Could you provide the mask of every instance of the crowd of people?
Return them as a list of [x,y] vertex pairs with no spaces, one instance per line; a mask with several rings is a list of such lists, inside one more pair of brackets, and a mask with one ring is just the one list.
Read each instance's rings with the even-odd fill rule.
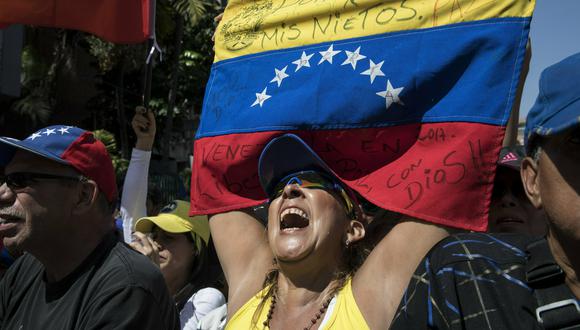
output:
[[[488,233],[466,233],[378,208],[349,188],[300,136],[285,133],[269,142],[260,155],[258,172],[260,183],[269,200],[265,222],[259,207],[190,218],[189,201],[175,200],[162,207],[148,199],[148,170],[157,127],[152,111],[138,107],[131,123],[137,140],[119,199],[112,162],[103,144],[88,131],[66,125],[47,126],[22,140],[0,137],[0,224],[2,280],[0,284],[0,329],[427,329],[558,329],[580,327],[580,175],[580,85],[573,83],[580,78],[580,53],[547,68],[540,78],[540,94],[526,121],[525,146],[509,146],[500,151],[490,205]],[[121,226],[114,225],[118,199]],[[279,155],[292,155],[292,161]]]

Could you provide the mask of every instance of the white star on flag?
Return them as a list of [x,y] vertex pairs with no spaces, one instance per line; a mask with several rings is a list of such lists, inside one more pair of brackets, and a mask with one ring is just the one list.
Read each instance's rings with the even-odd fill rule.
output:
[[354,70],[355,69],[356,69],[357,62],[367,57],[365,56],[360,54],[360,47],[361,49],[360,45],[354,52],[346,51],[345,51],[347,55],[347,59],[340,65],[344,65],[351,64]]
[[385,76],[385,75],[381,70],[381,68],[384,63],[384,61],[379,62],[381,63],[375,64],[371,59],[370,61],[370,65],[369,69],[361,73],[361,75],[369,75],[371,83],[373,83],[374,79],[378,76]]
[[290,76],[284,72],[286,71],[288,66],[286,66],[281,70],[279,70],[275,68],[275,77],[269,82],[276,82],[279,88],[283,80],[284,79]]
[[310,67],[309,59],[315,54],[305,55],[307,54],[303,51],[300,59],[296,60],[292,62],[293,64],[297,65],[295,72],[296,72],[303,67]]
[[33,141],[34,139],[42,136],[43,135],[39,134],[39,132],[35,132],[37,133],[33,133],[29,138],[30,139]]
[[71,133],[67,130],[71,127],[62,127],[59,129],[57,130],[62,134],[60,135],[64,135],[66,133]]
[[405,88],[403,87],[395,88],[394,89],[389,80],[387,80],[387,83],[386,90],[381,92],[375,93],[378,95],[384,98],[385,98],[386,104],[386,109],[390,109],[389,108],[393,103],[397,103],[401,105],[405,104],[400,100],[399,96],[400,92]]
[[267,99],[271,98],[271,96],[266,94],[267,90],[267,86],[261,93],[255,93],[256,97],[256,99],[252,105],[250,106],[253,107],[259,104],[259,105],[261,108],[263,104]]
[[48,136],[52,134],[56,134],[55,131],[55,129],[46,129],[44,133],[47,137]]
[[331,65],[332,63],[333,57],[337,54],[341,52],[342,51],[334,51],[333,49],[333,45],[330,45],[330,46],[327,50],[323,52],[319,52],[322,57],[318,63],[318,65],[322,64],[323,62],[328,61]]

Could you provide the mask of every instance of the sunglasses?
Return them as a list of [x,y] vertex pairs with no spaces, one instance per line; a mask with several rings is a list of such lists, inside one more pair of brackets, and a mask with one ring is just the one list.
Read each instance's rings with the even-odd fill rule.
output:
[[41,173],[19,172],[14,173],[6,174],[0,174],[0,186],[4,185],[5,182],[10,189],[22,189],[30,186],[34,183],[41,179],[64,180],[83,182],[87,180],[84,176],[66,176],[47,174]]
[[351,199],[343,186],[327,176],[315,171],[303,171],[294,173],[285,177],[274,187],[272,196],[270,196],[270,201],[282,195],[284,189],[287,185],[296,184],[303,188],[328,190],[336,192],[343,200],[346,212],[352,219],[356,218],[355,210],[352,197]]

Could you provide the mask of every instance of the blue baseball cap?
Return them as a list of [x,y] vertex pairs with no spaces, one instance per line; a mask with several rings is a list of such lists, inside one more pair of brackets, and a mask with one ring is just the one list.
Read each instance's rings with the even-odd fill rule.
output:
[[545,69],[541,75],[539,85],[539,94],[534,105],[527,116],[524,138],[527,152],[530,152],[535,138],[539,136],[548,136],[557,134],[580,124],[580,53],[577,53]]
[[0,166],[6,166],[18,150],[23,150],[62,164],[73,167],[83,175],[95,181],[110,203],[117,198],[117,192],[114,168],[110,157],[103,143],[96,139],[92,133],[77,127],[61,125],[55,125],[40,129],[21,141],[10,137],[0,137]]
[[312,170],[319,171],[326,173],[340,182],[337,175],[330,168],[301,138],[294,134],[285,134],[271,140],[264,148],[259,158],[258,173],[260,182],[262,187],[268,196],[271,196],[275,187],[279,181],[288,175],[302,171]]
[[346,204],[351,216],[356,215],[359,220],[363,220],[362,214],[357,197],[352,189],[346,185],[330,167],[317,154],[308,144],[295,134],[285,134],[271,140],[264,148],[259,158],[258,173],[261,186],[269,198],[272,195],[277,184],[283,179],[289,175],[305,171],[317,171],[326,174],[336,182],[344,194],[342,197]]

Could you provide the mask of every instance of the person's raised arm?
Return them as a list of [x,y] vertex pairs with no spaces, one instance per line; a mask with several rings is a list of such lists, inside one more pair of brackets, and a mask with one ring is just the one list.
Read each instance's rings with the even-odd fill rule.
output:
[[[448,229],[404,216],[378,243],[356,274],[353,280],[353,293],[359,307],[371,329],[388,328],[393,318],[397,308],[412,275],[422,259],[433,246],[442,239],[449,235]],[[389,219],[378,219],[377,221],[389,221]]]
[[137,137],[136,145],[132,152],[131,159],[127,171],[123,187],[121,203],[121,213],[123,221],[123,234],[125,242],[130,243],[133,229],[136,220],[147,215],[146,203],[148,190],[148,174],[152,148],[154,143],[156,128],[155,118],[151,110],[147,110],[142,107],[137,107],[136,112],[132,120],[132,127]]
[[266,229],[250,212],[233,211],[226,213],[212,215],[209,222],[212,238],[229,287],[228,302],[228,317],[233,316],[236,311],[254,295],[261,290],[267,272],[272,268],[273,256],[268,244]]

